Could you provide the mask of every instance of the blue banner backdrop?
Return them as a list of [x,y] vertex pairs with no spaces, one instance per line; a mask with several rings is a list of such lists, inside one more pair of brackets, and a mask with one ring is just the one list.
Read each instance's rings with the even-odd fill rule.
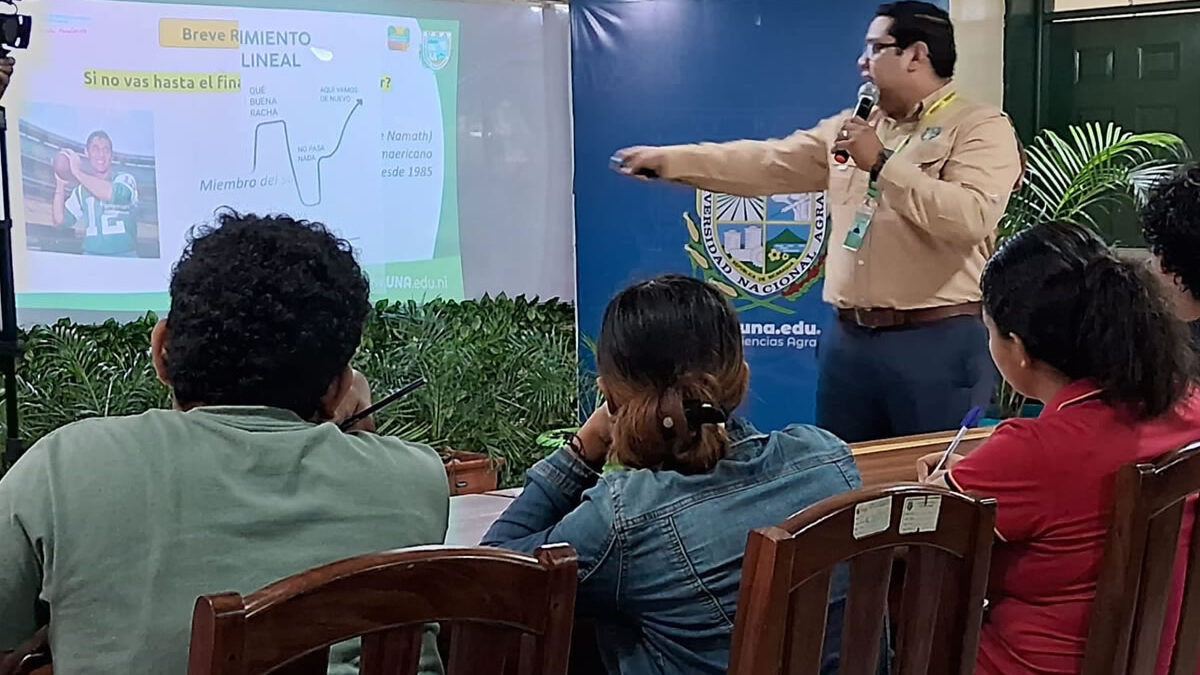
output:
[[784,136],[852,105],[860,80],[856,65],[867,26],[878,4],[877,0],[573,0],[571,6],[578,307],[581,332],[590,338],[598,335],[603,309],[613,294],[630,283],[670,271],[705,278],[725,292],[739,311],[752,378],[750,395],[740,411],[763,430],[814,420],[818,346],[833,314],[821,298],[824,251],[829,220],[823,194],[770,196],[759,199],[731,198],[664,183],[643,183],[618,175],[609,168],[610,155],[620,147]]

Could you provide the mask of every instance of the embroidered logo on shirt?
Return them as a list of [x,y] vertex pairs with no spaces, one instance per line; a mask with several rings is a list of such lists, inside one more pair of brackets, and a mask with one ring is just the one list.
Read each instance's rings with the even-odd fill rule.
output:
[[934,126],[927,128],[922,132],[921,139],[923,141],[929,141],[939,136],[943,128]]

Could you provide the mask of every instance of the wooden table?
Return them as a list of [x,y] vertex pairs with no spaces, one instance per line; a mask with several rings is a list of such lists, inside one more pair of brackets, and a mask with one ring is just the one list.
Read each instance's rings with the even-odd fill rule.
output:
[[[957,431],[924,434],[852,444],[851,449],[864,484],[871,485],[915,480],[918,460],[924,455],[945,450]],[[995,427],[982,427],[967,431],[957,450],[957,454],[967,454],[983,443],[991,434]]]
[[[927,434],[855,444],[851,448],[865,486],[915,480],[917,460],[926,454],[944,450],[956,432],[939,432]],[[490,526],[520,492],[520,487],[480,494],[464,495],[451,497],[449,525],[446,541],[448,545],[465,546],[477,545]],[[969,430],[959,447],[959,452],[965,454],[977,447],[991,435],[992,427]]]

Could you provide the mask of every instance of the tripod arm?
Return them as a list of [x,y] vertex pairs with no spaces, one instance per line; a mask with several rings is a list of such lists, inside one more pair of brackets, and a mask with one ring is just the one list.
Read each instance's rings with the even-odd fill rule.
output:
[[16,309],[12,233],[13,225],[10,196],[10,175],[8,163],[7,113],[4,107],[0,105],[0,204],[2,208],[0,215],[0,371],[3,375],[6,436],[4,458],[9,467],[17,460],[24,450],[20,438],[16,366],[24,347],[19,338]]

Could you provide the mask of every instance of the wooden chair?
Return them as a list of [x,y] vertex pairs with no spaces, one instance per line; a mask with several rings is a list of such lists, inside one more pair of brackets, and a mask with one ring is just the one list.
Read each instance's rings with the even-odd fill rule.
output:
[[[1099,576],[1082,671],[1083,675],[1152,675],[1158,659],[1174,576],[1178,569],[1177,558],[1185,509],[1200,520],[1197,504],[1188,498],[1200,492],[1200,443],[1195,443],[1153,462],[1126,465],[1118,472],[1114,492],[1114,513]],[[1187,578],[1170,670],[1171,675],[1196,675],[1200,670],[1200,535],[1195,531],[1200,523],[1195,521],[1185,560]]]
[[0,675],[48,675],[52,673],[51,658],[47,627],[42,627],[33,636],[16,650],[0,660]]
[[451,633],[446,675],[518,673],[536,675],[565,675],[568,662],[577,582],[577,563],[574,550],[563,543],[539,548],[534,557],[488,548],[423,547],[356,557],[314,569],[270,585],[244,597],[236,593],[203,596],[195,603],[188,675],[325,675],[331,645],[362,635],[361,675],[410,675],[417,672],[425,623],[437,622]]
[[879,661],[893,556],[897,549],[907,549],[908,565],[899,614],[896,662],[898,675],[970,675],[974,669],[995,525],[995,500],[969,497],[943,488],[916,484],[896,484],[858,489],[817,503],[775,527],[760,528],[749,534],[731,650],[729,675],[813,675],[820,671],[829,589],[836,565],[849,562],[849,583],[842,634],[840,675],[874,675]]

